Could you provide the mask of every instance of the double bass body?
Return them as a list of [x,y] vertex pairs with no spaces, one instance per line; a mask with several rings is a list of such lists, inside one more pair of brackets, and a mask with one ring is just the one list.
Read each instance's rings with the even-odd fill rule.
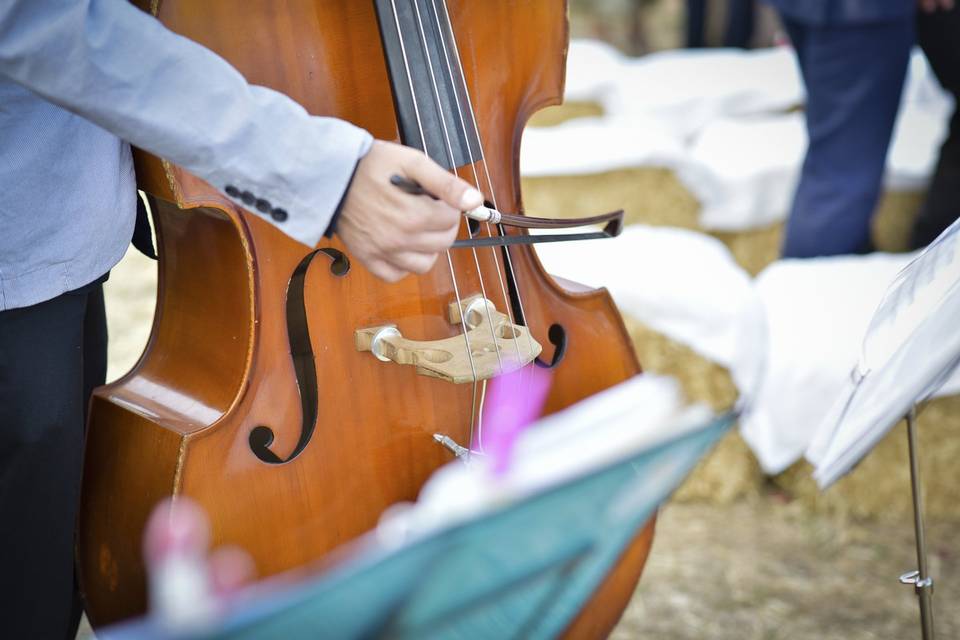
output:
[[[252,553],[261,577],[306,564],[373,527],[383,509],[396,502],[413,500],[429,474],[452,457],[432,436],[439,432],[464,445],[470,440],[473,386],[417,374],[414,368],[380,361],[354,348],[357,329],[394,323],[406,337],[432,341],[459,335],[462,327],[450,322],[448,311],[457,294],[444,256],[430,273],[387,285],[350,260],[336,239],[314,254],[254,215],[244,213],[211,186],[162,160],[139,152],[136,161],[140,187],[151,196],[161,258],[156,316],[148,347],[132,372],[96,393],[91,406],[79,540],[81,577],[91,619],[98,626],[144,611],[145,581],[139,541],[151,507],[168,495],[186,495],[198,501],[211,516],[214,544],[237,544]],[[149,8],[170,28],[220,53],[252,82],[285,92],[312,113],[354,121],[380,139],[399,140],[397,115],[373,1],[339,0],[252,1],[243,3],[154,0]],[[561,98],[567,37],[566,6],[562,0],[449,0],[449,11],[486,161],[457,170],[466,179],[481,175],[481,190],[505,212],[521,212],[517,157],[523,125],[534,111]],[[562,347],[546,409],[551,413],[636,374],[639,369],[620,318],[606,292],[562,285],[544,273],[532,250],[516,246],[509,251],[514,281],[522,296],[523,322],[543,348],[541,359],[549,363]],[[633,544],[570,630],[571,635],[606,633],[615,624],[641,572],[652,538],[652,522]],[[502,251],[450,252],[461,296],[485,292],[501,312],[511,305],[500,285],[509,275]]]

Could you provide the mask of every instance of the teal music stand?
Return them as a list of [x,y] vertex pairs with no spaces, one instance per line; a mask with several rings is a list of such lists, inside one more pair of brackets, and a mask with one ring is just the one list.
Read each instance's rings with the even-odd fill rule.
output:
[[156,627],[150,620],[135,621],[97,634],[103,640],[123,640],[179,637],[200,640],[302,639],[327,638],[550,638],[558,636],[573,620],[646,521],[733,423],[736,415],[729,413],[589,472],[477,516],[427,534],[391,550],[378,543],[374,535],[364,539],[349,558],[331,570],[295,585],[253,588],[213,629],[190,635],[173,636]]

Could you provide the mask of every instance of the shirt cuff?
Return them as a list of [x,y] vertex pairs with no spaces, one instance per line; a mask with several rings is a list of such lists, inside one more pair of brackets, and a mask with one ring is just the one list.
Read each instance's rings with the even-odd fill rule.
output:
[[354,179],[358,168],[360,160],[358,160],[356,164],[339,203],[331,218],[326,230],[323,237],[332,238],[336,230],[336,227],[338,222]]

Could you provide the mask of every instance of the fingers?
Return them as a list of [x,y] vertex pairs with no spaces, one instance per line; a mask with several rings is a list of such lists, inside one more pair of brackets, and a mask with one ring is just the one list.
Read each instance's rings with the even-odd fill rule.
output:
[[402,203],[404,210],[403,214],[409,229],[414,232],[428,231],[433,232],[447,232],[458,229],[462,218],[462,213],[457,209],[452,208],[442,202],[430,200],[423,197],[405,196]]
[[384,261],[379,259],[368,258],[363,261],[368,270],[375,276],[389,283],[394,283],[406,276],[408,272],[396,268]]
[[393,254],[388,258],[372,258],[365,261],[367,268],[377,277],[391,283],[399,281],[411,272],[421,274],[428,272],[434,265],[438,257],[438,253],[403,252],[405,253]]
[[457,237],[458,227],[448,230],[429,232],[425,232],[410,236],[405,239],[404,245],[394,250],[396,252],[403,252],[428,253],[437,254],[449,249]]
[[408,177],[417,181],[428,191],[436,196],[450,207],[460,211],[472,209],[483,204],[483,196],[478,190],[462,179],[439,166],[424,155],[417,153],[411,157],[406,166]]
[[438,257],[438,253],[422,253],[410,251],[391,255],[390,260],[391,266],[401,271],[422,274],[427,272],[432,268]]
[[[336,231],[350,253],[376,276],[388,282],[396,282],[409,273],[425,273],[433,267],[439,255],[449,248],[455,240],[463,217],[461,211],[483,204],[481,193],[456,176],[451,174],[419,152],[396,144],[376,141],[358,165],[349,191],[345,197]],[[389,181],[392,175],[403,175],[418,182],[428,191],[438,196],[439,200],[404,193]]]

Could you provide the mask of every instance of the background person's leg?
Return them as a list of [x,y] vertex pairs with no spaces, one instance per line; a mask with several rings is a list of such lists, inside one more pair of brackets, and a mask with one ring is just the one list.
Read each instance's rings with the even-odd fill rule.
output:
[[[785,233],[783,257],[807,257],[858,253],[870,246],[870,222],[879,197],[886,158],[914,35],[913,20],[899,22],[837,27],[805,27],[797,48],[807,92],[806,116],[809,145]],[[791,37],[799,27],[787,23]]]
[[105,330],[102,323],[102,294],[99,284],[86,292],[65,294],[50,301],[22,309],[0,312],[0,566],[0,607],[4,636],[14,638],[73,639],[80,613],[75,587],[74,562],[74,532],[78,503],[87,391],[102,377],[105,348]]
[[755,0],[730,0],[728,4],[728,12],[726,29],[724,39],[724,46],[749,49],[753,38],[755,19]]
[[931,14],[919,13],[917,23],[917,37],[941,85],[953,95],[955,103],[954,111],[950,120],[948,136],[941,147],[937,165],[924,203],[913,228],[911,242],[912,248],[919,248],[927,245],[960,216],[960,114],[956,106],[960,98],[960,49],[957,45],[957,40],[960,35],[960,12],[955,8],[949,11],[938,11]]
[[705,46],[706,8],[706,0],[687,0],[686,5],[687,10],[685,31],[687,48],[701,48]]

